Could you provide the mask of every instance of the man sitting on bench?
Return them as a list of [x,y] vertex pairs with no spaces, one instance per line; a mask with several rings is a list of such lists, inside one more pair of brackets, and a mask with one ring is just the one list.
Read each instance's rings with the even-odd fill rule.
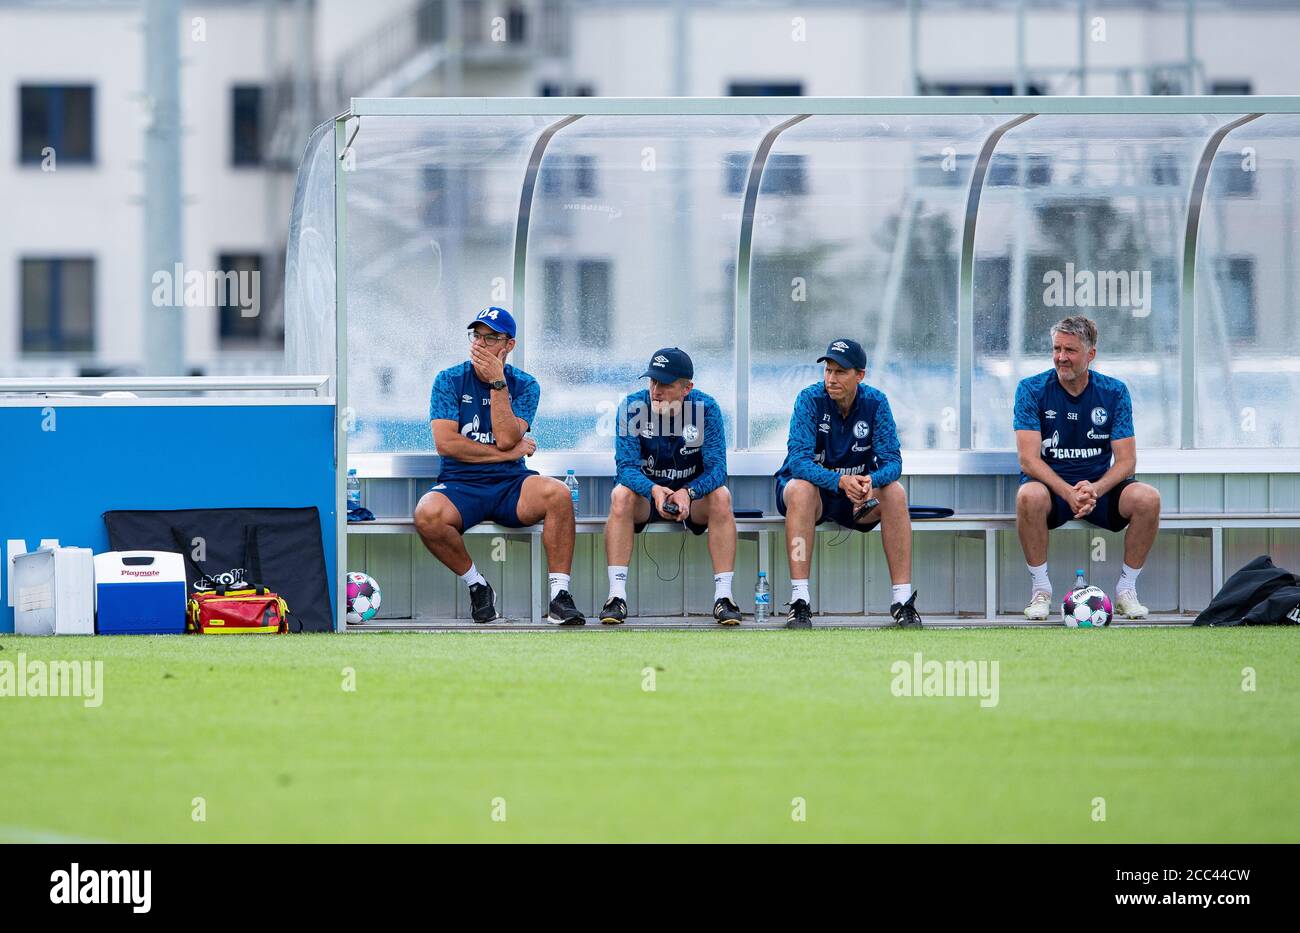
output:
[[415,528],[428,549],[469,586],[472,620],[484,624],[498,618],[494,590],[469,557],[462,535],[472,527],[486,519],[508,527],[524,527],[544,521],[543,538],[549,569],[550,600],[547,621],[561,625],[582,625],[586,623],[568,590],[576,527],[571,494],[563,482],[528,469],[522,460],[536,451],[536,441],[526,436],[539,404],[540,388],[534,377],[503,362],[515,345],[516,322],[506,309],[491,307],[480,312],[469,324],[470,359],[438,373],[431,392],[430,422],[442,468],[435,484],[418,502],[414,515]]
[[1024,612],[1031,621],[1047,619],[1053,591],[1047,569],[1048,533],[1074,517],[1113,532],[1129,527],[1125,535],[1124,563],[1115,592],[1115,612],[1130,619],[1145,618],[1148,611],[1137,599],[1136,582],[1159,529],[1160,494],[1153,486],[1135,481],[1136,450],[1130,394],[1124,382],[1088,369],[1096,355],[1097,326],[1085,316],[1071,316],[1050,328],[1054,368],[1019,381],[1015,399],[1014,421],[1021,475],[1017,501],[1017,528],[1032,582],[1031,600]]
[[786,628],[811,628],[809,575],[815,526],[829,519],[846,528],[868,533],[880,523],[892,587],[891,616],[900,627],[921,627],[910,582],[911,558],[911,527],[906,492],[898,481],[902,463],[894,419],[885,393],[862,382],[865,375],[866,353],[858,342],[845,338],[833,341],[818,362],[825,362],[823,381],[806,387],[797,397],[789,427],[788,454],[775,478],[777,508],[785,518],[792,592]]
[[626,397],[619,411],[615,442],[617,481],[611,493],[609,517],[606,524],[606,548],[610,594],[601,611],[601,622],[613,626],[627,619],[627,574],[635,536],[652,521],[680,522],[696,536],[708,530],[708,546],[714,571],[715,597],[712,616],[721,625],[737,625],[743,617],[732,595],[737,533],[730,493],[726,486],[727,470],[725,430],[720,408],[712,397],[693,388],[693,362],[682,349],[674,347],[657,350],[642,377],[650,377],[650,386]]

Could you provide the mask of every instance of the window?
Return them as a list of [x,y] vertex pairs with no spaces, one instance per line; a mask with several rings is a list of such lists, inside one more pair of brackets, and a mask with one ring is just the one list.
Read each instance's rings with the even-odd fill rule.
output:
[[219,258],[218,267],[220,274],[217,298],[219,305],[219,336],[223,343],[253,343],[261,341],[267,334],[264,324],[261,285],[262,257],[257,254],[223,254]]
[[1249,169],[1239,152],[1235,154],[1230,151],[1221,151],[1220,156],[1215,158],[1211,170],[1211,182],[1212,190],[1217,196],[1234,197],[1252,197],[1256,191],[1256,180],[1258,173],[1251,162]]
[[1215,271],[1222,303],[1223,326],[1227,337],[1237,343],[1253,343],[1256,337],[1256,307],[1254,282],[1255,276],[1254,259],[1249,257],[1223,257],[1217,260]]
[[1245,80],[1233,81],[1216,81],[1211,83],[1209,93],[1215,95],[1249,95],[1253,94],[1251,81]]
[[543,293],[548,331],[559,339],[589,346],[603,346],[608,343],[612,296],[612,262],[602,259],[588,259],[568,260],[551,258],[543,262]]
[[[798,195],[806,193],[805,157],[801,154],[785,153],[774,153],[769,155],[764,167],[759,192],[767,195]],[[746,152],[731,152],[724,157],[724,182],[727,194],[735,195],[744,193],[751,166],[751,154]]]
[[527,19],[526,12],[521,6],[512,4],[506,12],[507,28],[507,41],[513,44],[526,42],[526,31]]
[[[1014,81],[987,83],[949,82],[922,82],[920,94],[932,96],[987,96],[1008,97],[1015,96],[1015,88]],[[1041,96],[1044,90],[1040,84],[1026,83],[1026,96]]]
[[[991,187],[1014,187],[1018,185],[1018,175],[1021,157],[1015,154],[995,152],[990,160],[987,171],[986,184]],[[1052,162],[1048,155],[1037,153],[1032,153],[1024,156],[1024,187],[1040,187],[1050,185],[1052,178]]]
[[1178,156],[1172,152],[1161,151],[1154,154],[1150,165],[1151,173],[1150,183],[1159,186],[1179,186],[1181,175]]
[[45,148],[52,148],[59,164],[89,164],[94,162],[94,88],[90,86],[23,86],[20,90],[20,161],[25,164],[38,164],[43,160]]
[[425,195],[423,219],[428,226],[442,228],[462,225],[468,215],[468,194],[470,179],[468,171],[462,168],[437,165],[423,167],[422,182]]
[[593,84],[576,84],[571,87],[566,95],[564,86],[560,83],[552,81],[546,81],[540,85],[538,97],[559,97],[564,96],[587,97],[594,96]]
[[802,82],[730,82],[728,92],[729,96],[803,96]]
[[594,156],[582,154],[572,154],[563,156],[554,156],[543,161],[540,176],[540,186],[543,193],[547,194],[592,197],[597,196],[597,181],[596,160]]
[[262,88],[253,86],[237,86],[232,89],[232,164],[236,166],[256,166],[262,164]]
[[21,259],[22,350],[26,353],[88,353],[94,350],[94,260],[78,258]]

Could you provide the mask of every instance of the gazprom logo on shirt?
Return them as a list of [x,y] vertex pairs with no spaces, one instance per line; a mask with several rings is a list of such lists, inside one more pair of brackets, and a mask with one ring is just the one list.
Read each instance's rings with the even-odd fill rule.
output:
[[495,439],[492,431],[484,432],[480,432],[480,418],[476,413],[469,422],[462,426],[460,433],[471,439],[484,444],[495,444]]

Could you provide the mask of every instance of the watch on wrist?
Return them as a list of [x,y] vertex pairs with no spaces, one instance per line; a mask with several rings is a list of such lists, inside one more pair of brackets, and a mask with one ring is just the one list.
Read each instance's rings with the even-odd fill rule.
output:
[[497,390],[505,389],[508,385],[504,379],[498,379],[490,382],[490,389]]
[[698,498],[698,494],[696,490],[693,486],[687,486],[686,489],[689,499],[693,501]]

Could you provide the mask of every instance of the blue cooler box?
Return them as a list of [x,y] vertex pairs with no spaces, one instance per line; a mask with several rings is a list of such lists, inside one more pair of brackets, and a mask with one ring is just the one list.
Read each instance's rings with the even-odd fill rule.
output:
[[182,554],[153,551],[125,551],[100,553],[94,557],[96,603],[96,629],[99,634],[183,634],[185,630],[187,587]]

